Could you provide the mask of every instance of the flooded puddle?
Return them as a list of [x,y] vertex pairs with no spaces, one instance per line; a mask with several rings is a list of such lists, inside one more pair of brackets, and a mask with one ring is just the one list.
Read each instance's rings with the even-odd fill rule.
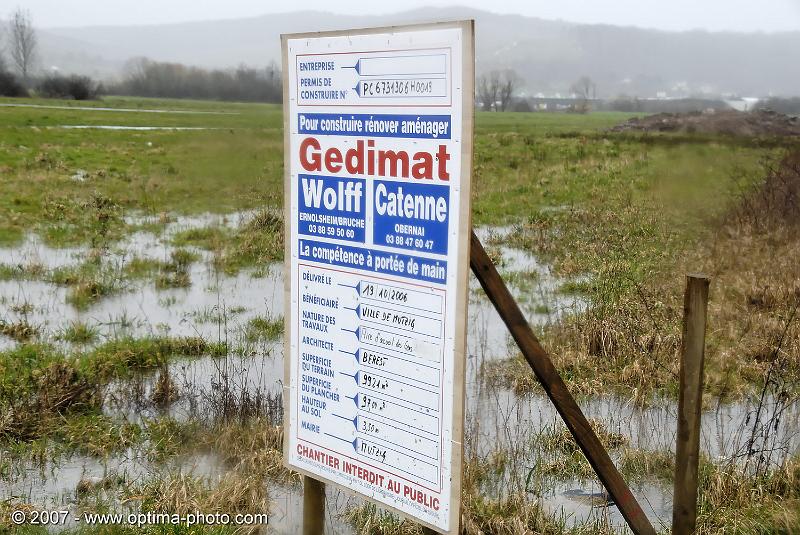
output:
[[[76,320],[95,326],[103,338],[165,334],[173,336],[199,336],[211,341],[227,342],[232,351],[228,356],[177,360],[169,364],[169,375],[182,394],[165,412],[180,421],[211,414],[221,399],[246,399],[265,411],[279,411],[283,368],[281,340],[244,341],[243,331],[254,317],[279,318],[283,315],[283,265],[264,266],[260,271],[244,270],[235,276],[226,276],[213,268],[210,253],[198,250],[202,260],[190,266],[191,287],[158,291],[152,283],[131,282],[131,286],[80,311],[67,303],[67,289],[38,280],[0,280],[0,318],[11,320],[23,319],[49,333],[58,333]],[[516,461],[519,473],[526,473],[536,462],[526,447],[536,433],[562,425],[550,401],[540,396],[519,397],[505,389],[486,385],[479,374],[485,361],[513,356],[517,351],[498,315],[472,278],[470,290],[467,378],[466,390],[468,450],[482,459],[501,449],[520,453]],[[78,455],[34,466],[16,467],[12,477],[0,481],[0,501],[13,497],[44,506],[76,505],[76,489],[82,481],[99,481],[113,473],[131,480],[151,477],[160,470],[175,468],[215,479],[227,469],[215,456],[204,453],[175,458],[166,466],[155,466],[136,451],[102,460]],[[587,305],[581,299],[558,292],[564,282],[527,252],[499,246],[503,273],[512,274],[510,284],[531,324],[542,325]],[[602,421],[607,429],[626,437],[631,447],[652,451],[673,450],[675,441],[676,409],[673,403],[662,403],[643,408],[615,397],[581,401],[586,417]],[[621,528],[625,521],[594,481],[555,481],[531,495],[551,511],[576,522],[598,518]],[[755,409],[755,401],[716,406],[704,414],[701,448],[710,457],[728,457],[741,450],[748,438],[745,431]],[[237,226],[253,214],[246,212],[227,216],[213,215],[175,219],[160,236],[145,232],[135,233],[108,253],[110,262],[123,262],[132,255],[166,261],[174,249],[168,242],[177,231],[214,225]],[[76,265],[85,260],[86,249],[51,249],[32,235],[19,247],[0,249],[0,264],[52,269]],[[135,421],[165,414],[149,402],[159,372],[143,375],[139,397],[129,395],[126,385],[111,385],[106,413]],[[297,533],[302,521],[300,488],[270,483],[269,489],[273,504],[269,533]],[[634,491],[654,524],[659,527],[671,519],[671,489],[656,482],[635,486]],[[333,533],[354,533],[339,516],[350,506],[361,502],[334,488],[328,488],[327,521]],[[796,403],[783,414],[781,432],[775,439],[796,452],[800,446],[800,407]],[[130,225],[154,222],[154,217],[128,218]],[[0,349],[15,346],[15,341],[0,335]],[[488,238],[489,230],[481,229],[482,238]]]
[[[158,289],[150,282],[128,281],[120,292],[97,301],[81,311],[67,302],[69,288],[37,280],[0,280],[0,318],[12,322],[24,320],[44,332],[57,334],[76,322],[86,323],[97,329],[101,339],[123,335],[136,336],[167,334],[174,336],[199,336],[211,341],[225,341],[255,317],[281,317],[283,308],[282,265],[272,265],[255,275],[252,271],[243,271],[235,276],[226,276],[213,268],[210,252],[192,248],[202,259],[190,265],[189,274],[192,283],[188,288]],[[168,261],[174,249],[168,242],[177,232],[214,225],[234,227],[251,216],[250,211],[227,216],[209,214],[194,218],[179,217],[167,225],[161,237],[145,232],[135,233],[109,251],[104,261],[109,265],[120,267],[133,258]],[[20,247],[0,249],[0,265],[17,266],[23,269],[50,270],[77,266],[86,259],[88,251],[81,248],[54,249],[47,246],[31,234]],[[15,346],[14,340],[0,335],[0,349]],[[151,218],[131,218],[131,224],[147,224]]]

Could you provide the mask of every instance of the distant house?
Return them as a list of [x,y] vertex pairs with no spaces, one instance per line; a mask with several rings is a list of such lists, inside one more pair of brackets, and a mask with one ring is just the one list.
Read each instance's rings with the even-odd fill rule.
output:
[[579,106],[584,105],[588,103],[590,108],[595,108],[595,105],[601,101],[598,99],[585,99],[573,97],[565,97],[555,96],[551,97],[535,96],[527,99],[532,109],[536,111],[564,111],[574,109]]

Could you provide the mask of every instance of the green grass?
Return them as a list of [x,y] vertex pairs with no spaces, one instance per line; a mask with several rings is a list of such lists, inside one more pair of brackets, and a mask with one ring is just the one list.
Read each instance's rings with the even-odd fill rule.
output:
[[259,316],[249,320],[245,328],[245,339],[250,342],[278,340],[283,334],[284,330],[284,322],[283,318],[272,319]]
[[[589,301],[586,312],[567,316],[541,333],[561,373],[574,392],[589,395],[618,394],[648,401],[653,393],[673,395],[677,389],[676,348],[680,341],[681,281],[686,272],[702,270],[717,276],[727,291],[711,294],[726,315],[708,335],[707,390],[716,395],[739,397],[763,383],[764,363],[752,362],[746,354],[770,354],[777,337],[770,325],[781,324],[788,315],[789,298],[768,318],[738,312],[765,282],[778,293],[790,296],[796,251],[792,235],[779,227],[760,233],[727,224],[729,215],[767,174],[764,164],[799,146],[792,139],[764,139],[662,134],[620,134],[604,131],[603,116],[522,114],[500,117],[477,115],[473,193],[473,222],[486,225],[512,225],[511,236],[494,241],[530,252],[551,265],[556,276],[566,280],[559,290],[563,294],[579,295]],[[494,364],[485,372],[521,393],[539,389],[526,364],[518,357]],[[534,293],[522,273],[510,273],[509,281],[520,290],[522,302]],[[757,265],[755,259],[767,255],[781,261]],[[755,332],[770,332],[751,343],[741,344]],[[547,123],[561,119],[558,130]],[[795,365],[786,371],[795,378]]]
[[516,132],[527,135],[540,136],[549,136],[569,134],[589,134],[598,130],[612,127],[630,118],[641,114],[621,112],[594,112],[586,114],[554,113],[531,113],[511,112],[505,113],[483,112],[477,111],[476,116],[475,133],[477,139],[501,132]]
[[229,230],[221,226],[207,226],[209,227],[195,228],[181,231],[176,234],[173,239],[173,244],[179,246],[192,246],[208,250],[214,250],[220,248],[229,235]]
[[6,336],[19,342],[26,342],[38,335],[40,331],[38,327],[30,324],[27,320],[11,321],[0,319],[0,335]]
[[151,258],[143,258],[138,256],[134,256],[124,264],[124,275],[127,279],[134,280],[145,280],[151,278],[164,268],[165,262]]
[[[59,267],[48,271],[43,269],[33,270],[12,269],[6,272],[9,277],[26,280],[37,279],[68,288],[66,301],[79,310],[84,310],[103,298],[123,292],[135,287],[129,283],[138,280],[153,280],[157,289],[184,288],[191,285],[190,266],[201,258],[197,253],[184,249],[176,249],[172,251],[168,260],[160,260],[135,256],[126,261],[109,261],[103,250],[93,249],[88,259],[79,264]],[[89,342],[93,336],[86,331],[87,325],[72,325],[58,336],[62,339],[72,342]]]
[[[158,108],[163,109],[190,108],[231,113],[227,115],[208,115],[13,108],[0,108],[0,230],[0,245],[18,242],[26,231],[33,230],[43,235],[49,243],[59,245],[86,243],[116,237],[127,230],[120,215],[134,210],[155,214],[167,211],[188,214],[204,212],[226,213],[237,210],[279,205],[282,199],[282,123],[280,107],[273,105],[206,103],[178,101],[127,99],[108,99],[97,106]],[[54,126],[76,124],[151,126],[209,127],[216,130],[184,131],[142,131],[64,130]],[[48,105],[75,105],[67,101],[46,101],[32,103]],[[82,182],[71,179],[81,169],[87,178]],[[28,99],[0,99],[0,102],[29,103]],[[97,198],[107,203],[98,207]]]
[[144,428],[148,436],[150,443],[148,450],[148,454],[151,460],[158,461],[163,461],[191,447],[192,439],[196,436],[198,428],[197,422],[180,422],[170,417],[166,417],[144,421]]
[[[212,102],[110,97],[100,102],[82,103],[54,100],[0,99],[0,103],[175,110],[222,111],[225,115],[120,112],[23,108],[0,108],[0,203],[0,244],[17,243],[28,229],[41,233],[50,244],[67,245],[115,239],[128,230],[120,216],[133,210],[154,214],[165,212],[194,214],[206,211],[220,213],[270,206],[278,207],[282,204],[283,141],[281,108],[276,105],[242,104]],[[576,132],[587,132],[616,124],[630,115],[614,113],[579,115],[557,114],[500,114],[478,113],[476,131],[476,182],[500,178],[492,167],[481,164],[483,154],[492,154],[495,143],[504,144],[515,135],[527,140]],[[140,131],[66,130],[54,127],[61,125],[95,125],[209,127],[217,130],[199,131]],[[498,156],[510,156],[524,163],[511,145]],[[70,178],[81,170],[87,175],[83,183]],[[497,201],[489,198],[487,207]]]
[[56,268],[46,277],[46,281],[62,286],[70,287],[66,300],[79,310],[84,310],[100,299],[116,294],[124,290],[127,283],[123,277],[123,273],[118,266],[104,262],[99,257],[86,261],[79,265]]
[[[147,229],[158,231],[173,213],[228,212],[262,208],[258,215],[238,229],[220,226],[188,230],[174,236],[174,245],[198,247],[213,252],[215,265],[229,274],[283,259],[282,221],[277,217],[282,201],[283,134],[280,106],[113,97],[87,106],[138,109],[160,109],[168,113],[79,110],[69,101],[4,99],[0,102],[64,105],[72,109],[0,108],[0,239],[0,243],[14,243],[29,229],[40,233],[49,243],[59,245],[81,243],[101,247],[140,227],[126,223],[123,217],[137,211],[159,216]],[[709,219],[724,211],[738,185],[729,177],[736,172],[752,180],[761,157],[778,152],[781,141],[683,135],[618,134],[605,130],[632,115],[623,113],[476,113],[473,195],[473,221],[481,225],[517,224],[519,228],[509,241],[552,263],[562,277],[589,276],[580,283],[567,282],[562,291],[610,301],[630,295],[645,281],[668,272],[687,249],[704,238]],[[79,308],[119,290],[120,280],[100,270],[83,268],[72,274],[71,299]],[[185,287],[189,282],[185,271],[135,258],[121,278],[153,277],[159,288]],[[206,131],[122,131],[64,130],[47,127],[68,124],[152,125],[219,128]],[[25,269],[0,265],[0,278],[21,278]],[[172,113],[168,110],[225,112],[221,115]],[[527,276],[518,276],[522,291],[533,291]],[[86,172],[83,183],[71,179],[78,169]]]
[[[640,298],[651,282],[674,276],[681,260],[708,236],[710,222],[728,209],[737,191],[758,177],[760,159],[780,152],[789,141],[682,135],[617,134],[606,130],[631,114],[476,113],[472,217],[475,225],[514,225],[516,229],[504,243],[525,249],[553,265],[556,275],[567,280],[560,291],[586,296],[596,317],[604,318]],[[0,244],[18,241],[27,230],[38,232],[52,245],[83,243],[100,248],[141,227],[126,223],[125,216],[139,211],[156,217],[146,230],[158,232],[173,214],[224,213],[255,208],[257,213],[237,229],[222,225],[181,231],[172,238],[174,246],[199,248],[212,252],[214,266],[230,275],[253,266],[260,270],[283,257],[282,185],[283,157],[282,120],[280,106],[152,99],[113,98],[88,105],[140,109],[223,111],[226,115],[0,108]],[[124,289],[128,279],[151,278],[160,290],[190,285],[187,269],[193,258],[155,262],[135,258],[120,270],[91,262],[53,274],[52,281],[70,286],[69,300],[80,309]],[[47,129],[55,124],[90,124],[209,126],[220,129],[204,131],[112,131]],[[532,274],[514,273],[511,280],[541,314],[551,310],[547,303],[529,299],[537,290]],[[593,367],[567,366],[564,374],[580,387]],[[0,279],[33,277],[31,270],[14,266],[0,266]],[[674,379],[661,376],[665,393],[674,388]],[[611,381],[619,365],[608,364],[605,382]],[[80,168],[88,177],[81,183],[70,178]],[[73,105],[65,101],[32,101],[38,104]],[[625,333],[629,341],[644,337],[648,333]],[[577,329],[592,337],[591,329],[579,325]],[[631,384],[615,385],[624,390]]]
[[[631,116],[611,113],[571,114],[477,113],[472,209],[475,225],[513,225],[511,235],[488,245],[499,255],[499,245],[517,246],[552,264],[557,275],[565,280],[558,291],[586,298],[588,311],[568,315],[543,330],[543,340],[570,389],[576,394],[642,396],[676,393],[682,274],[693,265],[712,269],[722,290],[713,289],[707,355],[707,390],[715,395],[754,387],[764,375],[763,355],[769,355],[786,311],[771,305],[755,316],[748,312],[757,302],[777,302],[773,290],[796,285],[799,248],[769,248],[785,239],[782,233],[743,234],[749,247],[726,249],[726,261],[717,265],[701,255],[728,211],[763,174],[759,160],[782,152],[791,142],[684,135],[615,134],[604,130]],[[228,274],[282,260],[283,136],[279,106],[151,99],[111,98],[81,105],[227,112],[221,115],[78,110],[67,101],[0,99],[4,102],[73,106],[70,110],[0,108],[0,245],[18,243],[27,231],[37,232],[51,245],[85,244],[99,251],[133,231],[161,232],[173,215],[256,210],[239,228],[212,226],[179,232],[171,238],[179,250],[160,261],[135,257],[119,267],[91,258],[79,266],[48,272],[35,266],[0,265],[0,279],[44,279],[70,287],[70,300],[82,307],[126,288],[129,280],[151,280],[159,289],[186,286],[195,248],[211,252],[214,265]],[[171,461],[194,442],[218,452],[241,473],[216,495],[206,482],[178,475],[148,481],[139,492],[155,509],[196,491],[195,500],[218,500],[235,489],[264,490],[264,473],[282,481],[291,479],[281,461],[279,428],[203,429],[167,418],[152,419],[137,427],[104,415],[99,388],[110,381],[130,379],[140,370],[163,370],[174,356],[227,355],[229,347],[195,338],[118,339],[99,344],[90,326],[76,323],[60,335],[81,350],[57,349],[30,335],[15,348],[0,353],[0,412],[21,399],[33,401],[26,421],[0,425],[4,450],[43,452],[49,439],[88,455],[103,456],[142,444],[155,463]],[[707,531],[796,532],[800,474],[796,458],[777,471],[752,478],[705,461],[701,468],[701,524]],[[544,512],[534,498],[503,488],[495,496],[488,491],[522,463],[512,452],[497,452],[486,459],[468,461],[465,468],[465,523],[475,532],[512,534],[524,529],[538,533],[605,532],[603,526],[569,527],[567,521]],[[530,436],[523,447],[539,453],[534,468],[539,479],[593,478],[589,465],[564,429],[551,428]],[[598,427],[599,438],[611,448],[626,479],[669,484],[674,467],[670,453],[635,450],[615,431]],[[345,516],[361,533],[417,533],[418,527],[371,507],[354,507]],[[486,378],[523,394],[537,389],[535,378],[519,355],[483,368]],[[283,322],[259,316],[244,325],[245,343],[279,338]],[[58,129],[69,124],[206,127],[214,130],[182,131],[114,131]],[[537,291],[536,272],[510,272],[510,283],[529,300]],[[112,527],[72,531],[76,533],[128,534],[136,531]],[[136,226],[124,219],[135,212],[153,216],[154,222]],[[549,304],[534,300],[534,311],[549,314]],[[784,353],[796,356],[796,343],[787,338]],[[7,332],[25,334],[26,328],[6,323]],[[188,531],[148,528],[150,533],[184,533]],[[215,311],[199,311],[203,320],[217,319]],[[780,369],[784,379],[797,371],[788,365]]]
[[[0,112],[6,120],[4,124],[17,127],[24,126],[49,127],[68,125],[103,125],[214,128],[263,128],[276,111],[280,116],[280,106],[269,104],[239,103],[192,100],[108,96],[101,100],[76,102],[72,100],[15,98],[0,97],[0,104],[11,104],[35,106],[55,106],[69,109],[59,109],[28,107],[14,108],[0,108]],[[159,113],[134,113],[123,110],[158,110]],[[81,108],[113,108],[109,110],[88,111]]]
[[735,144],[699,141],[676,142],[666,136],[659,142],[602,133],[561,137],[549,137],[521,133],[521,128],[511,132],[501,132],[476,138],[475,179],[473,186],[473,216],[477,224],[494,224],[511,223],[542,213],[554,217],[572,207],[589,207],[602,203],[610,208],[609,201],[621,204],[655,203],[671,211],[670,216],[679,222],[684,215],[698,216],[697,210],[716,205],[716,195],[727,190],[730,185],[729,174],[741,166],[752,168],[765,151],[757,147],[740,147]]
[[[0,108],[0,171],[6,179],[0,182],[0,243],[14,243],[29,229],[41,232],[51,244],[88,243],[126,231],[119,216],[134,209],[154,214],[172,212],[189,214],[207,211],[221,213],[267,206],[279,207],[282,202],[282,122],[280,106],[115,97],[88,106],[218,111],[228,115],[208,115],[15,108]],[[499,224],[530,215],[537,208],[580,203],[620,180],[634,187],[637,181],[649,182],[646,190],[659,190],[669,201],[671,187],[677,194],[703,193],[727,164],[750,160],[756,151],[710,142],[697,146],[693,143],[650,147],[651,138],[597,133],[631,116],[623,113],[558,114],[478,113],[476,117],[474,207],[476,224]],[[59,130],[51,127],[72,124],[148,125],[220,128],[208,131],[129,131]],[[4,102],[75,106],[71,101],[0,99]],[[70,179],[80,169],[89,176],[83,183]],[[696,191],[685,191],[685,185],[698,184]],[[99,223],[98,210],[105,219],[105,229]],[[703,173],[699,180],[692,180],[696,170]]]
[[48,371],[55,366],[66,366],[79,376],[84,377],[91,382],[103,383],[112,378],[128,377],[135,370],[155,369],[168,362],[169,357],[177,356],[198,356],[207,354],[218,356],[227,353],[224,344],[211,343],[196,337],[171,338],[167,337],[150,337],[146,338],[121,338],[108,341],[88,351],[64,352],[46,344],[24,344],[12,349],[0,351],[0,401],[16,399],[27,393],[35,392]]
[[197,253],[184,249],[174,249],[170,255],[170,260],[159,260],[148,258],[134,257],[126,263],[123,269],[124,276],[129,279],[142,280],[154,279],[156,289],[179,288],[185,288],[191,285],[190,266],[201,258]]
[[97,457],[108,457],[111,453],[125,451],[140,442],[143,437],[141,429],[137,424],[115,419],[101,413],[90,413],[86,414],[76,414],[62,420],[49,437],[58,443],[61,449],[69,453],[77,453]]
[[0,281],[13,280],[30,280],[39,278],[45,274],[46,270],[44,266],[35,262],[33,262],[26,265],[20,264],[11,265],[7,264],[0,264]]
[[239,227],[234,229],[221,226],[212,226],[182,231],[173,236],[173,245],[180,247],[192,246],[214,252],[214,265],[228,274],[235,274],[246,267],[264,267],[270,263],[282,260],[284,250],[283,219],[267,210],[262,210],[249,218]]
[[226,344],[212,343],[198,337],[149,337],[145,338],[121,338],[108,341],[89,350],[65,352],[43,343],[30,343],[0,352],[0,410],[7,418],[0,420],[0,441],[28,441],[51,435],[61,428],[65,417],[98,415],[102,402],[103,387],[113,380],[129,379],[138,371],[153,370],[166,366],[172,358],[207,355],[218,356],[227,354]]
[[89,344],[94,342],[98,339],[99,335],[97,327],[88,323],[75,320],[72,322],[58,335],[59,339],[75,344]]

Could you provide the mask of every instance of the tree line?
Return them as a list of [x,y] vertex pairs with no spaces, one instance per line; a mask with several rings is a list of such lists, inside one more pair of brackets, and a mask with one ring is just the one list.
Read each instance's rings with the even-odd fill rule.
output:
[[281,102],[283,89],[280,69],[274,64],[260,69],[246,66],[225,70],[218,69],[209,70],[177,63],[157,62],[142,57],[128,62],[125,76],[120,82],[108,86],[107,91],[110,94],[150,97],[185,98],[274,103]]
[[11,15],[7,28],[0,26],[0,95],[16,97],[29,96],[32,89],[40,96],[52,98],[70,98],[81,100],[98,98],[102,86],[86,76],[72,75],[66,76],[56,73],[45,75],[38,75],[34,73],[39,57],[38,38],[29,12],[18,7]]
[[116,94],[149,97],[182,98],[262,102],[280,102],[282,98],[282,84],[280,70],[274,64],[261,69],[244,66],[225,70],[217,69],[211,70],[174,63],[156,62],[142,57],[129,61],[121,80],[104,84],[85,76],[55,72],[44,73],[36,71],[39,60],[39,45],[37,35],[29,12],[19,7],[13,12],[7,25],[0,24],[0,96],[24,97],[32,93],[39,97],[81,100],[97,99],[101,94]]
[[[510,111],[531,111],[525,99],[520,99],[518,95],[523,80],[512,68],[504,70],[494,70],[477,77],[475,90],[476,103],[482,110],[499,112]],[[582,76],[570,86],[569,91],[575,102],[572,107],[572,111],[583,113],[590,111],[590,101],[596,99],[596,84],[587,76]]]
[[[7,24],[0,24],[0,96],[28,96],[33,92],[36,96],[80,100],[95,99],[104,94],[150,97],[202,99],[277,103],[282,100],[282,82],[280,69],[274,63],[264,68],[256,68],[243,65],[233,69],[207,69],[175,63],[154,61],[146,58],[137,58],[128,62],[121,79],[103,84],[86,76],[37,71],[39,60],[39,43],[30,13],[18,7],[11,15]],[[475,88],[476,105],[484,111],[532,111],[530,101],[519,94],[524,81],[513,69],[488,71],[477,78]],[[596,85],[590,77],[582,76],[569,87],[569,96],[575,102],[569,105],[569,111],[585,113],[594,108],[624,111],[644,111],[642,102],[635,98],[621,96],[604,102],[598,102]],[[789,114],[800,114],[800,99],[796,98],[772,98],[761,102],[758,106]],[[693,110],[701,100],[706,108],[708,99],[682,99],[681,105]]]

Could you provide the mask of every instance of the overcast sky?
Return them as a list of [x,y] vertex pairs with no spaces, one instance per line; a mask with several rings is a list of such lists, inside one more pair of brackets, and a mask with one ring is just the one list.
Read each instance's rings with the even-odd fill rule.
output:
[[389,2],[366,2],[362,0],[303,0],[272,2],[259,0],[0,0],[0,17],[6,17],[19,4],[30,11],[37,26],[44,27],[97,25],[121,25],[161,23],[246,17],[280,12],[310,9],[349,14],[382,14],[397,11],[398,3],[404,9],[432,6],[462,5],[502,13],[509,13],[587,23],[604,23],[673,30],[694,29],[748,31],[777,31],[800,30],[800,0],[503,0],[458,0],[454,1],[420,0],[405,0],[401,3]]

